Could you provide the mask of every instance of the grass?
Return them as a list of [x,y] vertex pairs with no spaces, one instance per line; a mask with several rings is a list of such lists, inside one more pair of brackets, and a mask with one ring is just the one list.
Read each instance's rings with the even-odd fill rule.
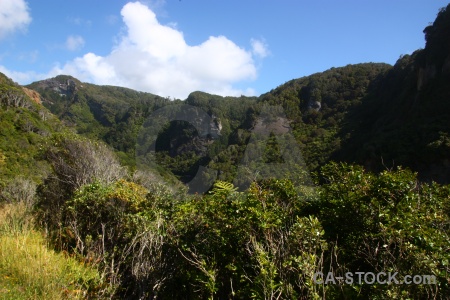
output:
[[15,203],[0,205],[0,299],[69,299],[98,298],[97,291],[101,290],[102,280],[97,270],[92,266],[85,265],[74,258],[54,251],[48,248],[42,233],[34,229],[32,217],[24,204]]

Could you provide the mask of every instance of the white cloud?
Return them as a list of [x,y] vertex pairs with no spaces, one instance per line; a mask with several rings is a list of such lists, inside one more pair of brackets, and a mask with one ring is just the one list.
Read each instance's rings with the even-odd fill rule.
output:
[[94,53],[86,53],[83,57],[77,58],[71,62],[67,63],[61,68],[58,66],[53,69],[50,73],[63,74],[69,74],[74,76],[83,81],[95,82],[97,84],[124,85],[118,80],[113,66],[107,63],[103,57],[95,55]]
[[29,9],[27,3],[23,0],[1,0],[0,7],[0,38],[1,38],[17,30],[22,30],[26,29],[26,27],[32,20],[29,14]]
[[256,55],[262,58],[266,57],[271,52],[269,52],[267,44],[263,40],[251,39],[252,52]]
[[41,80],[51,77],[55,76],[58,74],[53,72],[47,74],[43,74],[37,73],[33,71],[22,72],[9,70],[5,67],[1,65],[0,66],[0,72],[4,74],[16,82],[23,83],[29,83],[34,81]]
[[164,25],[159,23],[154,12],[145,5],[139,2],[130,2],[123,7],[121,14],[126,27],[126,31],[108,56],[100,56],[93,53],[88,53],[67,63],[62,67],[55,68],[52,72],[73,75],[81,80],[101,84],[119,85],[164,96],[169,96],[184,99],[192,91],[199,90],[222,95],[236,95],[254,93],[253,89],[239,90],[233,88],[233,84],[241,81],[254,80],[257,76],[257,69],[254,62],[254,54],[261,57],[268,53],[267,46],[262,41],[251,40],[253,51],[243,49],[224,36],[212,36],[199,45],[187,45],[182,32],[172,25]]
[[71,51],[75,51],[80,49],[84,46],[85,42],[83,38],[80,36],[76,35],[75,35],[68,36],[65,45],[66,48]]

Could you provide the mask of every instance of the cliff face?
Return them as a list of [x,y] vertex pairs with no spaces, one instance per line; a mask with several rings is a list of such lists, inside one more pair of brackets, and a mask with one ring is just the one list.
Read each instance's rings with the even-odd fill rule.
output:
[[34,89],[46,90],[50,90],[58,94],[59,96],[72,97],[75,95],[78,89],[78,86],[81,86],[81,83],[73,77],[61,75],[54,78],[44,80],[38,82]]
[[421,179],[449,183],[450,179],[449,163],[450,159],[450,123],[448,119],[450,112],[450,5],[440,11],[435,22],[424,30],[426,42],[425,48],[400,58],[391,70],[384,75],[369,95],[362,101],[362,105],[353,114],[354,118],[349,128],[341,131],[341,136],[351,136],[342,141],[343,149],[336,154],[336,158],[358,163],[365,165],[369,169],[376,170],[401,165],[412,169],[418,172]]
[[222,124],[220,118],[214,115],[210,116],[208,114],[208,120],[206,120],[201,117],[193,118],[193,123],[192,125],[200,129],[200,132],[198,133],[200,138],[205,139],[216,139],[220,137],[221,136]]
[[424,85],[425,85],[430,81],[435,78],[436,74],[436,66],[434,65],[425,65],[425,67],[420,67],[418,70],[417,77],[417,91],[421,91]]
[[[181,121],[165,127],[159,138],[158,149],[165,153],[168,168],[186,176],[195,174],[195,168],[187,170],[187,164],[211,161],[217,156],[216,162],[223,174],[222,180],[231,178],[232,166],[240,162],[251,132],[266,134],[282,134],[291,129],[302,150],[302,154],[310,170],[316,170],[331,159],[359,163],[374,171],[397,165],[408,167],[432,179],[439,178],[450,183],[450,172],[446,171],[450,160],[450,83],[450,5],[440,11],[435,22],[424,30],[426,42],[425,48],[401,57],[394,66],[377,63],[350,65],[292,80],[259,97],[222,97],[197,91],[190,94],[185,101],[177,100],[173,101],[154,95],[123,88],[82,83],[69,76],[62,76],[34,83],[28,87],[40,92],[43,103],[62,119],[76,127],[78,132],[104,140],[117,150],[132,166],[136,147],[136,136],[141,125],[159,108],[183,104],[200,109],[189,126]],[[286,116],[270,119],[270,123],[260,116],[261,108],[266,105],[273,107],[280,106]],[[435,171],[443,165],[445,170]]]
[[174,157],[182,155],[195,155],[203,157],[207,155],[209,145],[210,145],[221,136],[221,124],[219,119],[212,117],[209,122],[205,122],[200,118],[194,118],[195,123],[190,123],[179,121],[174,121],[162,132],[161,132],[157,142],[156,149],[158,151],[167,151],[170,156]]
[[419,67],[418,90],[421,90],[424,85],[438,76],[450,74],[450,3],[446,8],[442,8],[439,12],[437,17],[433,24],[427,27],[423,31],[425,35],[426,45],[417,62]]

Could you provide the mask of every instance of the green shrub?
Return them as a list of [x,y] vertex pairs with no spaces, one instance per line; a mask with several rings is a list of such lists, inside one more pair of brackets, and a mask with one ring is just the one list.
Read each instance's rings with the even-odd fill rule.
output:
[[325,229],[327,239],[330,243],[339,245],[338,262],[341,266],[339,272],[388,272],[398,272],[399,277],[407,275],[436,275],[437,285],[375,285],[349,286],[345,288],[348,297],[357,297],[400,298],[433,297],[444,299],[450,288],[449,282],[448,255],[444,249],[449,248],[449,222],[448,205],[450,197],[449,188],[433,184],[418,183],[415,173],[399,168],[394,171],[384,171],[377,175],[365,172],[361,167],[332,163],[323,168],[323,175],[326,182],[321,188],[320,219]]
[[56,253],[48,248],[41,232],[34,230],[34,224],[29,211],[23,203],[4,204],[0,209],[0,299],[71,299],[94,298],[99,299],[106,296],[102,279],[100,274],[94,266],[81,263],[73,257],[69,257],[63,253]]

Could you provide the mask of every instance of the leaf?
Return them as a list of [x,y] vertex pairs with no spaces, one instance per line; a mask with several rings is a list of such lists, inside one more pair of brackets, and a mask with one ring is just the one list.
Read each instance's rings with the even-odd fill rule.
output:
[[236,191],[237,189],[237,187],[233,187],[235,186],[231,183],[219,180],[214,183],[214,186],[213,190],[218,191],[225,191],[229,192]]

